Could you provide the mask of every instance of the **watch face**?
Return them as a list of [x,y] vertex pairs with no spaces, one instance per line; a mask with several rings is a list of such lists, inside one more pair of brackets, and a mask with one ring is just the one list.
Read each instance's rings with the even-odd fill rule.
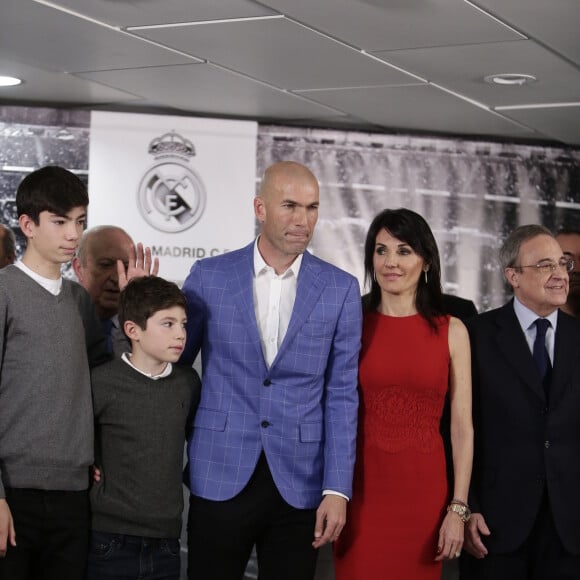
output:
[[467,522],[469,520],[471,513],[468,507],[462,505],[456,504],[451,504],[448,509],[456,513],[461,518],[463,522]]

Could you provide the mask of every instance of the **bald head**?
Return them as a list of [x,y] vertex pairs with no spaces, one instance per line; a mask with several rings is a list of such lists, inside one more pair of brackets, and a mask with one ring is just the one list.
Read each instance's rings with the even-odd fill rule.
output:
[[258,195],[254,201],[255,216],[261,224],[261,234],[257,247],[265,261],[279,273],[284,272],[299,254],[303,253],[311,240],[318,217],[319,195],[319,186],[316,178],[308,168],[296,162],[284,161],[270,166],[265,172]]
[[300,187],[304,186],[318,188],[318,181],[312,172],[305,166],[297,162],[291,161],[282,161],[272,165],[265,170],[258,196],[264,199],[268,198],[278,190],[289,186]]
[[132,239],[123,229],[116,226],[98,226],[85,232],[79,245],[77,255],[73,260],[73,268],[81,285],[86,289],[95,304],[99,318],[103,320],[111,318],[118,312],[119,300],[119,292],[117,272],[117,260],[121,260],[127,265],[129,257],[129,250],[133,243]]

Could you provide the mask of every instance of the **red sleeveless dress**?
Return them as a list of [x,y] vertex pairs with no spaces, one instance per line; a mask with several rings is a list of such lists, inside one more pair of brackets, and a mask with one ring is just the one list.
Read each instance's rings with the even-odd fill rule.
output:
[[439,318],[437,334],[420,315],[405,317],[391,317],[376,313],[367,313],[364,319],[362,348],[359,371],[360,405],[353,498],[349,505],[347,524],[335,548],[335,571],[337,580],[440,580],[442,564],[435,562],[438,533],[444,516],[447,498],[447,487],[444,450],[439,427],[449,377],[448,317]]

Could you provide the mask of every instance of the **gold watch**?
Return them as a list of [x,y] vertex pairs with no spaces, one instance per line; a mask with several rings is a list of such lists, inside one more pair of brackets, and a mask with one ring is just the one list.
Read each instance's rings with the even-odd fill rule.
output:
[[469,521],[471,515],[471,511],[467,505],[463,505],[456,503],[451,503],[447,508],[447,512],[453,512],[457,514],[465,524]]

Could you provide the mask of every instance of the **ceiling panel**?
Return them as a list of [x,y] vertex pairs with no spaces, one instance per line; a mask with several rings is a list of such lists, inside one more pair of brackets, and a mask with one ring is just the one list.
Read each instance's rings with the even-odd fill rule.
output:
[[567,107],[548,108],[522,109],[502,111],[502,114],[522,123],[533,126],[544,133],[548,137],[571,145],[580,144],[580,105]]
[[58,70],[72,72],[186,63],[194,60],[120,32],[99,26],[28,0],[1,0],[1,10],[2,32],[0,36],[0,53],[5,57],[11,57],[30,65],[54,71]]
[[365,55],[284,18],[275,18],[259,21],[208,23],[195,26],[189,26],[140,30],[134,33],[223,66],[284,89],[329,88],[340,86],[357,86],[414,83],[419,82],[414,78]]
[[509,135],[521,137],[531,137],[534,133],[494,114],[473,106],[466,102],[456,98],[428,85],[402,87],[376,87],[361,89],[348,89],[328,91],[309,91],[304,93],[317,101],[386,128],[399,130],[408,129],[441,133],[487,135]]
[[0,57],[0,70],[20,78],[29,79],[20,86],[0,88],[0,98],[16,102],[20,101],[45,103],[56,102],[67,104],[83,104],[100,105],[108,103],[119,103],[133,101],[137,98],[134,95],[68,75],[50,72]]
[[82,74],[81,77],[96,81],[126,91],[144,96],[152,105],[162,104],[188,111],[195,111],[205,114],[211,114],[218,110],[224,115],[259,118],[277,118],[284,117],[290,119],[333,117],[341,113],[304,98],[287,93],[230,73],[208,64],[197,64],[149,69],[138,69],[118,71],[105,71]]
[[[561,59],[535,42],[525,40],[520,41],[453,47],[447,47],[387,52],[380,52],[380,56],[394,64],[415,72],[431,81],[490,106],[539,103],[550,103],[575,100],[580,100],[580,75],[574,66]],[[487,83],[483,80],[485,76],[498,73],[520,73],[532,75],[537,78],[537,82],[522,86],[502,86]]]
[[269,15],[277,12],[249,0],[182,0],[141,0],[137,1],[107,0],[60,0],[51,4],[115,26],[134,26],[220,19],[229,18],[243,18]]
[[357,47],[370,51],[465,44],[519,39],[521,35],[484,14],[462,0],[441,0],[427,2],[423,0],[264,0],[264,4],[288,16],[341,39]]
[[525,30],[527,34],[534,37],[539,41],[580,65],[580,38],[579,34],[580,12],[580,3],[576,0],[475,0],[476,4],[492,12],[497,16],[508,22],[512,22],[521,30]]

